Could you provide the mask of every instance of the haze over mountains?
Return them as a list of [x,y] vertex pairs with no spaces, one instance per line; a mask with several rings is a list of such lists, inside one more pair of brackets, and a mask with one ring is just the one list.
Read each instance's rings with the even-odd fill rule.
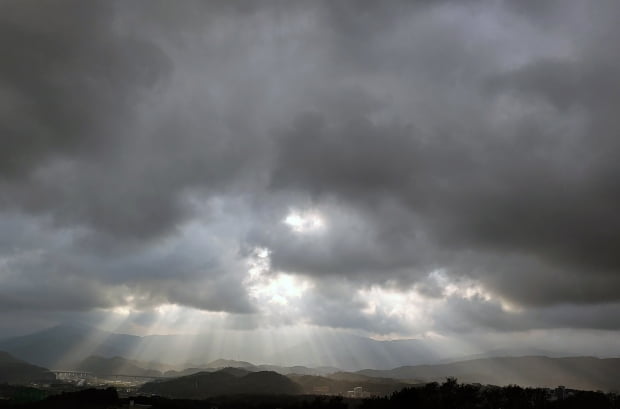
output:
[[44,368],[36,366],[22,360],[16,358],[5,352],[0,351],[0,383],[28,383],[34,381],[47,381],[55,379],[54,375]]
[[204,367],[207,363],[220,358],[232,358],[255,362],[266,362],[283,366],[292,366],[299,365],[316,367],[325,366],[353,370],[359,370],[367,368],[389,369],[406,363],[411,365],[437,362],[442,357],[423,342],[418,340],[380,341],[352,335],[324,336],[317,342],[306,341],[279,351],[275,354],[262,349],[253,342],[247,341],[241,349],[238,345],[221,344],[214,348],[214,340],[205,335],[154,335],[142,337],[108,332],[81,325],[61,325],[28,335],[1,340],[0,349],[42,366],[57,368],[74,367],[90,356],[94,355],[108,358],[119,356],[145,361],[164,361],[170,366],[163,370],[182,369],[189,367]]
[[[569,357],[527,356],[528,350],[497,350],[475,357],[464,357],[456,362],[450,362],[429,353],[422,341],[378,341],[357,337],[347,338],[349,344],[339,345],[335,342],[324,346],[326,353],[311,355],[316,361],[310,365],[255,364],[249,360],[245,361],[219,358],[207,362],[208,354],[198,355],[202,344],[196,343],[191,355],[175,350],[171,340],[178,336],[156,336],[142,337],[106,332],[83,326],[59,326],[35,333],[0,341],[0,369],[0,381],[13,382],[54,379],[46,368],[86,371],[100,377],[119,375],[176,379],[147,387],[170,392],[171,396],[202,397],[234,390],[250,391],[280,389],[285,393],[311,392],[316,387],[343,390],[355,384],[372,384],[374,389],[386,392],[410,383],[419,383],[444,380],[448,377],[455,377],[464,382],[503,385],[513,384],[552,387],[559,385],[580,389],[620,391],[620,358]],[[308,345],[304,343],[285,352],[280,358],[295,361]],[[194,356],[196,360],[189,362],[158,361],[165,347],[167,359],[173,359],[176,351],[181,356]],[[191,388],[192,382],[213,385],[198,392]],[[408,366],[396,365],[386,370],[385,362],[413,362]],[[320,365],[327,361],[345,364],[329,366]],[[142,349],[145,342],[150,346],[148,355]],[[270,386],[254,387],[264,381]],[[291,379],[296,386],[290,386]]]
[[[575,389],[588,390],[620,391],[620,358],[601,359],[589,357],[555,358],[526,356],[518,357],[487,358],[457,362],[448,364],[408,366],[385,370],[368,369],[356,372],[345,372],[332,368],[282,367],[271,365],[255,365],[244,361],[217,360],[201,368],[188,368],[184,370],[163,372],[146,368],[155,364],[133,361],[118,357],[112,358],[90,357],[81,362],[75,369],[92,373],[96,377],[104,378],[116,375],[147,377],[155,380],[144,385],[141,390],[145,393],[154,393],[177,398],[204,398],[223,394],[240,393],[264,394],[331,393],[343,393],[358,386],[378,394],[388,394],[413,384],[432,382],[443,382],[446,378],[455,377],[461,382],[500,385],[516,384],[521,386],[544,387],[553,388],[560,385]],[[31,382],[52,382],[55,376],[46,369],[32,365],[2,352],[0,356],[0,381],[12,384],[27,384]]]
[[613,358],[603,359],[588,357],[553,358],[538,356],[524,356],[520,357],[504,357],[486,358],[436,365],[405,366],[388,370],[363,370],[358,373],[373,377],[403,379],[415,379],[427,381],[441,381],[449,377],[455,377],[464,383],[476,383],[502,385],[516,384],[521,386],[544,387],[554,387],[561,385],[577,389],[594,390],[620,390],[620,358]]
[[177,398],[204,398],[220,394],[291,394],[344,393],[356,387],[361,387],[376,394],[385,395],[411,385],[410,382],[384,378],[377,378],[351,373],[339,372],[323,376],[296,374],[291,374],[287,376],[271,371],[249,371],[244,369],[228,367],[214,372],[201,372],[187,376],[170,380],[161,380],[148,383],[141,387],[141,391],[147,393],[154,393]]

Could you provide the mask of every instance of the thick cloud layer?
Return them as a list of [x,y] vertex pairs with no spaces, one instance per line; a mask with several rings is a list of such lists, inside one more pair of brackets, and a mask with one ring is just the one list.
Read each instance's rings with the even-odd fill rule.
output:
[[229,314],[230,320],[246,328],[297,323],[360,330],[377,334],[416,335],[430,332],[511,331],[558,328],[619,330],[620,227],[616,213],[620,200],[619,181],[620,125],[615,110],[620,104],[620,52],[613,46],[620,9],[616,3],[480,1],[458,2],[235,2],[143,3],[62,1],[43,5],[28,1],[5,1],[0,6],[0,40],[4,54],[0,62],[0,227],[0,311],[146,311],[166,304]]

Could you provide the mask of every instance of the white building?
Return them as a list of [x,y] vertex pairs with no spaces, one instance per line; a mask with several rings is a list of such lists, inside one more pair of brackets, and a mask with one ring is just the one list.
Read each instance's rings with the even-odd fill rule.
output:
[[354,387],[353,390],[347,391],[347,397],[354,398],[368,398],[371,396],[370,392],[365,391],[364,392],[362,386],[357,386],[359,387]]

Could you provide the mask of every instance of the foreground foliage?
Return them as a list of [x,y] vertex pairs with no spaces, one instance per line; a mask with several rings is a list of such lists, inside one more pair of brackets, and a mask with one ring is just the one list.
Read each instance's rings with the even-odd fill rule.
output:
[[[213,397],[201,400],[175,399],[160,397],[142,397],[131,398],[137,406],[158,409],[287,409],[387,409],[405,408],[428,409],[594,409],[620,409],[620,396],[601,392],[571,391],[560,397],[548,389],[513,386],[500,387],[465,384],[460,384],[454,379],[449,379],[442,384],[432,383],[423,386],[406,388],[389,396],[366,399],[350,399],[334,396],[290,395],[253,395],[242,394]],[[124,408],[129,406],[130,399],[120,399],[114,388],[92,389],[51,396],[37,402],[20,399],[0,399],[0,409],[101,409]]]
[[601,392],[575,391],[560,398],[548,389],[536,388],[524,388],[514,385],[503,387],[488,386],[465,384],[458,384],[455,378],[451,378],[442,384],[432,383],[416,388],[407,388],[395,393],[388,397],[367,399],[363,402],[360,409],[384,409],[399,408],[434,409],[571,409],[620,409],[620,396],[613,394],[605,394]]

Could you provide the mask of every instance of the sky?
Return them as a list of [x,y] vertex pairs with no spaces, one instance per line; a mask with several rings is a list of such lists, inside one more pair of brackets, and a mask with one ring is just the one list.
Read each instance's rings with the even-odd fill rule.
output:
[[602,355],[620,355],[615,339],[620,335],[620,125],[620,47],[620,3],[614,0],[586,2],[578,0],[296,1],[59,1],[3,0],[0,9],[0,336],[23,334],[64,322],[79,322],[138,335],[231,331],[244,333],[335,330],[383,339],[435,339],[484,348],[524,344]]

